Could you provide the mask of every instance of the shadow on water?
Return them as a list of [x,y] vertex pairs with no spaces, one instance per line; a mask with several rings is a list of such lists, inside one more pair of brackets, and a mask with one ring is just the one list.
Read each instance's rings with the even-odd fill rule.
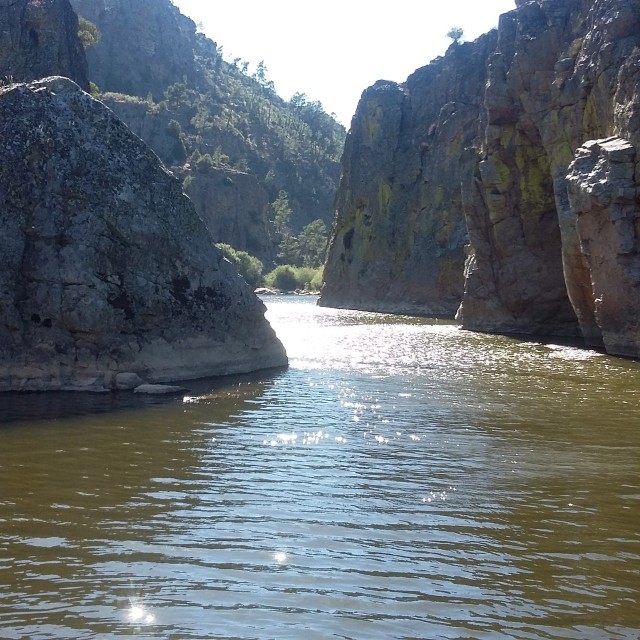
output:
[[247,394],[255,387],[255,394],[263,392],[264,386],[276,378],[283,371],[282,367],[247,374],[182,381],[177,384],[185,389],[184,393],[161,395],[136,394],[132,391],[109,392],[105,393],[71,392],[52,392],[0,393],[0,429],[30,421],[53,421],[91,415],[150,408],[148,407],[177,405],[183,403],[184,396],[199,396],[215,398],[220,392],[227,394],[236,387],[247,385]]

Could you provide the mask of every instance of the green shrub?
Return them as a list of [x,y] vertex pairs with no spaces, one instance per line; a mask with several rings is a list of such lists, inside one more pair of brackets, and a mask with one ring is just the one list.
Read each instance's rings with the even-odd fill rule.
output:
[[268,287],[277,289],[283,291],[295,291],[298,287],[298,283],[295,272],[295,268],[290,265],[279,265],[265,277],[265,282]]
[[95,45],[100,41],[101,35],[96,25],[85,18],[81,16],[78,16],[78,36],[85,50]]
[[316,269],[308,267],[298,267],[291,265],[280,265],[264,277],[266,287],[272,288],[287,292],[298,290],[314,291],[318,291],[322,282],[322,268]]
[[324,267],[319,267],[321,268],[316,269],[313,277],[310,283],[310,290],[315,291],[320,291],[323,283],[323,277]]
[[222,251],[224,255],[236,268],[239,274],[246,280],[248,284],[254,288],[261,284],[263,273],[263,265],[261,261],[247,252],[235,249],[230,245],[223,243],[219,243],[215,245]]

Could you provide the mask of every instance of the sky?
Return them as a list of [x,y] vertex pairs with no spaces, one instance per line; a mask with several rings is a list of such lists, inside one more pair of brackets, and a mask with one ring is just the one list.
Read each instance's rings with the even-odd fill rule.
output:
[[414,71],[445,52],[451,41],[445,35],[454,26],[464,29],[464,40],[472,40],[498,25],[499,15],[515,8],[515,0],[323,0],[315,3],[291,0],[172,0],[181,12],[200,24],[203,32],[221,47],[225,60],[230,61],[237,57],[250,63],[249,73],[253,72],[257,63],[264,60],[267,70],[267,79],[273,81],[278,94],[287,101],[296,92],[305,93],[308,100],[320,101],[327,113],[332,113],[348,128],[362,92],[380,79],[402,82]]

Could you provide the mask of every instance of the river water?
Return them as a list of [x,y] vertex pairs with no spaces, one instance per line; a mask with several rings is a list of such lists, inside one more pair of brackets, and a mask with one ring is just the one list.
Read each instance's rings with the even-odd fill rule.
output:
[[142,400],[131,395],[80,397],[69,394],[0,398],[0,638],[293,639],[640,639],[640,364],[570,347],[464,332],[447,322],[320,308],[309,298],[282,297],[268,300],[268,317],[290,353],[289,370],[194,385],[187,397]]

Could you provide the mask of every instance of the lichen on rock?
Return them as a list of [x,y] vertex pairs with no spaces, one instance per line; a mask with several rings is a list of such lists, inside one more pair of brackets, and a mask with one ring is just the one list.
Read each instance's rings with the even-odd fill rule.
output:
[[264,306],[215,247],[203,223],[175,177],[167,171],[152,151],[107,108],[67,79],[55,77],[32,83],[14,85],[0,91],[0,136],[4,143],[0,149],[0,240],[4,264],[0,274],[0,390],[103,390],[125,385],[128,378],[156,383],[244,372],[287,364],[285,351],[264,318]]

